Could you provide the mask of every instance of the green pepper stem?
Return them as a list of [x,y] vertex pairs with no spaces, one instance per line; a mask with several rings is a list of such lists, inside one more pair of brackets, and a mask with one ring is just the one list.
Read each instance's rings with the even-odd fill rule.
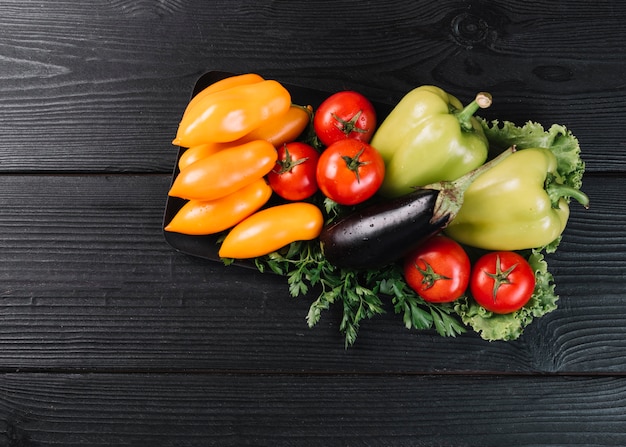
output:
[[430,221],[432,223],[445,220],[449,223],[458,213],[463,203],[464,195],[465,192],[475,179],[508,157],[516,151],[515,146],[511,146],[495,158],[453,181],[443,181],[426,186],[422,189],[430,189],[439,191],[433,211],[433,215]]
[[471,121],[472,116],[480,109],[484,109],[490,107],[493,101],[492,97],[489,93],[485,92],[481,92],[476,95],[474,100],[470,103],[462,110],[456,114],[462,129],[465,131],[471,131],[473,128]]
[[589,199],[587,195],[578,189],[573,187],[557,183],[551,183],[545,188],[553,204],[558,203],[559,198],[572,198],[578,201],[585,209],[589,209]]

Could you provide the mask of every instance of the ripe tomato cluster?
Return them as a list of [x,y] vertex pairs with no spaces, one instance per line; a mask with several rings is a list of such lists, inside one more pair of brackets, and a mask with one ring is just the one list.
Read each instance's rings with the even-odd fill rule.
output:
[[277,165],[268,177],[269,184],[277,194],[288,200],[302,200],[312,196],[318,189],[330,199],[342,205],[355,205],[372,197],[382,184],[385,172],[385,164],[378,151],[369,144],[376,128],[376,114],[373,104],[363,95],[354,91],[341,91],[326,98],[316,110],[312,121],[315,134],[324,149],[320,154],[311,144],[299,142],[288,143],[279,148]]
[[426,301],[436,303],[451,302],[460,298],[469,290],[474,300],[488,311],[499,314],[507,314],[521,309],[531,298],[535,287],[535,278],[534,271],[524,257],[514,251],[494,251],[483,254],[472,264],[465,250],[460,244],[444,235],[438,235],[431,238],[407,256],[404,261],[404,273],[407,284]]

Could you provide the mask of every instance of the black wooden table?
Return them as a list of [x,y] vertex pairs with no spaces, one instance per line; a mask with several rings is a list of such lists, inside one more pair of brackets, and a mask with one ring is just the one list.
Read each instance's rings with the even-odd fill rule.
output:
[[[626,446],[626,195],[624,124],[626,120],[626,3],[609,0],[586,1],[274,1],[114,0],[103,2],[1,0],[0,17],[0,446],[128,446]],[[583,188],[592,201],[590,210],[575,206],[560,249],[548,258],[560,297],[558,310],[534,322],[516,342],[486,342],[473,333],[444,339],[432,331],[407,331],[393,311],[363,323],[355,346],[346,350],[339,329],[340,309],[331,309],[313,330],[304,321],[311,299],[290,297],[284,278],[207,261],[176,252],[163,240],[162,217],[177,150],[170,143],[196,79],[207,71],[258,72],[268,78],[330,92],[350,87],[377,101],[394,103],[415,85],[436,84],[468,102],[479,89],[492,92],[496,102],[483,116],[523,123],[528,120],[566,125],[579,139],[587,169]]]

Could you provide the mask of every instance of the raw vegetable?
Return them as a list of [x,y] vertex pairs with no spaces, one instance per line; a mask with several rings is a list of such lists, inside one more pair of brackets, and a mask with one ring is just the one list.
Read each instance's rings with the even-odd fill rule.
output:
[[169,195],[186,199],[205,200],[214,200],[232,193],[249,184],[261,178],[271,171],[277,159],[277,152],[273,145],[264,140],[259,140],[222,150],[212,155],[201,159],[182,170],[175,179],[169,191]]
[[535,250],[522,253],[535,273],[535,289],[528,303],[516,312],[505,314],[496,314],[487,310],[473,300],[467,297],[462,298],[454,303],[454,311],[463,323],[479,334],[484,339],[490,341],[507,341],[517,339],[528,325],[532,323],[535,318],[541,317],[557,309],[557,302],[559,298],[555,291],[554,279],[548,269],[548,265],[542,252]]
[[348,138],[366,142],[370,141],[376,127],[376,113],[373,105],[366,97],[356,91],[341,91],[330,96],[321,103],[314,115],[313,122],[315,133],[323,145],[328,146],[335,142]]
[[316,176],[319,187],[325,196],[342,205],[354,205],[365,201],[373,196],[378,190],[383,181],[385,174],[385,168],[383,159],[371,145],[356,139],[342,139],[332,144],[322,152],[318,162]]
[[185,149],[178,161],[178,167],[181,171],[194,162],[214,154],[227,147],[231,147],[231,143],[207,143]]
[[[396,197],[406,194],[414,188],[437,182],[454,180],[483,164],[488,156],[488,142],[479,123],[472,115],[481,107],[488,107],[491,103],[491,96],[486,93],[479,93],[474,101],[460,111],[445,92],[433,93],[432,89],[425,89],[411,95],[409,104],[413,110],[419,109],[426,110],[411,127],[409,132],[391,133],[401,124],[395,123],[396,118],[403,124],[404,119],[393,112],[384,120],[372,141],[373,147],[386,147],[380,150],[386,162],[386,177],[380,191],[383,196]],[[402,104],[402,109],[408,104]]]
[[323,253],[327,260],[332,264],[346,268],[361,269],[365,268],[372,269],[379,268],[396,261],[421,244],[428,238],[442,231],[456,215],[462,204],[465,191],[477,177],[502,162],[513,153],[515,149],[511,148],[488,163],[481,166],[452,182],[441,182],[419,189],[400,197],[377,202],[349,214],[324,227],[320,235]]
[[469,284],[471,267],[470,260],[462,246],[455,241],[443,235],[438,235],[430,238],[406,256],[403,262],[404,276],[408,285],[414,290],[426,301],[436,303],[451,302],[463,296]]
[[304,107],[296,104],[292,104],[286,113],[274,119],[267,122],[238,140],[239,143],[247,142],[261,139],[269,142],[278,148],[284,144],[295,141],[304,131],[310,122],[313,113],[311,105]]
[[587,208],[589,198],[579,190],[563,184],[557,171],[557,159],[549,149],[529,148],[517,152],[504,162],[479,176],[467,189],[463,205],[446,230],[447,235],[464,244],[491,250],[520,250],[541,247],[548,245],[560,237],[566,226],[569,216],[569,208],[566,198],[574,197]]
[[183,114],[183,116],[190,112],[193,109],[206,97],[214,93],[226,90],[237,86],[255,84],[264,81],[264,78],[257,74],[253,73],[245,73],[243,74],[230,76],[215,82],[203,89],[192,98],[188,104]]
[[272,195],[272,190],[265,180],[261,178],[229,195],[210,201],[190,200],[177,212],[165,229],[167,231],[191,235],[204,235],[217,233],[232,227],[265,205]]
[[484,132],[490,143],[490,153],[492,157],[513,144],[519,149],[523,149],[536,147],[549,149],[557,158],[557,171],[565,185],[578,189],[582,187],[582,180],[585,169],[585,164],[580,155],[580,148],[578,140],[565,126],[554,124],[546,129],[539,123],[529,121],[522,126],[516,126],[513,122],[495,120],[490,122],[483,119],[479,119]]
[[387,164],[396,152],[404,138],[427,117],[450,113],[451,111],[463,109],[463,105],[457,98],[438,87],[430,85],[423,85],[410,90],[394,107],[378,127],[372,138],[371,143],[381,154]]
[[318,187],[316,179],[316,172],[319,154],[311,145],[301,142],[291,142],[278,148],[278,157],[277,162],[273,170],[267,176],[270,185],[273,191],[286,200],[297,201],[303,200],[308,198],[318,191]]
[[211,142],[230,142],[238,139],[272,120],[279,118],[287,112],[291,105],[291,95],[279,82],[272,80],[265,80],[258,83],[239,85],[204,96],[195,104],[184,113],[175,138],[173,144],[185,147],[190,147]]
[[311,106],[304,107],[297,105],[292,105],[285,114],[275,119],[270,121],[235,141],[223,143],[211,142],[192,147],[185,150],[179,159],[178,166],[181,171],[193,162],[227,148],[241,145],[256,140],[266,140],[277,148],[287,143],[295,141],[304,131],[310,122],[312,111]]
[[476,261],[473,267],[470,282],[470,288],[472,296],[477,303],[487,310],[499,314],[507,314],[519,310],[530,300],[535,286],[535,276],[533,271],[526,259],[516,252],[508,251],[499,251],[486,253]]
[[294,202],[264,209],[255,213],[238,224],[226,235],[219,250],[219,256],[223,258],[243,259],[259,257],[275,251],[295,241],[311,240],[318,236],[323,224],[323,215],[319,208],[311,203],[301,202]]

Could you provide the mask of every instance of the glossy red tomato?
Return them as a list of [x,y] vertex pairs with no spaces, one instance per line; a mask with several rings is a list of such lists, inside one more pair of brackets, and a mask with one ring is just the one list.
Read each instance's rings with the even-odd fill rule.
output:
[[462,246],[455,241],[443,235],[439,235],[430,238],[407,256],[404,261],[404,274],[407,284],[426,301],[436,303],[451,302],[463,296],[469,284],[471,266],[469,258]]
[[533,293],[535,285],[535,277],[534,272],[525,258],[515,252],[509,251],[489,252],[477,260],[474,266],[470,280],[470,290],[476,302],[486,309],[499,314],[504,314],[514,312],[522,308],[530,299]]
[[273,170],[267,176],[269,184],[274,192],[286,200],[297,201],[305,199],[313,195],[318,189],[316,178],[316,171],[320,153],[311,146],[307,144],[299,142],[292,142],[283,145],[278,148],[278,157],[277,162]]
[[320,140],[326,147],[337,141],[348,138],[366,142],[370,142],[376,127],[376,113],[373,105],[366,97],[356,91],[342,91],[332,95],[322,102],[315,113],[313,121],[314,130]]
[[362,202],[373,196],[380,187],[384,179],[385,167],[382,157],[373,147],[366,143],[353,139],[344,139],[334,143],[324,150],[319,158],[316,175],[318,186],[325,196],[342,205],[354,205]]

